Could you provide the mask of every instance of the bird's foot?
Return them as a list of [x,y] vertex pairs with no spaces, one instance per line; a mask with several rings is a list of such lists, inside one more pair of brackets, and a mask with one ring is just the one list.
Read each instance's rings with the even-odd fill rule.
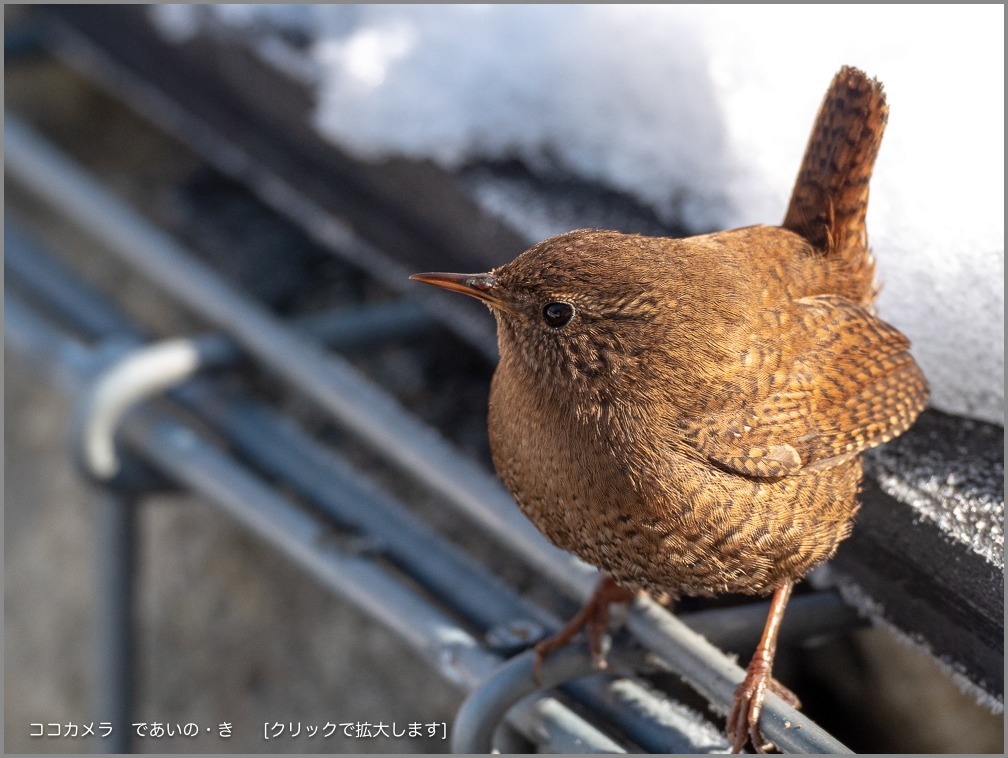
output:
[[607,665],[602,648],[602,642],[609,620],[609,609],[611,604],[628,601],[634,597],[635,591],[620,586],[608,576],[603,577],[586,603],[570,621],[556,634],[541,641],[535,647],[534,675],[537,686],[542,686],[541,670],[542,662],[551,652],[568,644],[582,628],[586,628],[588,632],[590,650],[596,667],[603,670]]
[[800,708],[800,702],[797,696],[786,687],[771,676],[771,664],[758,650],[747,668],[746,676],[735,692],[733,708],[728,718],[726,728],[728,737],[732,744],[732,753],[740,753],[750,739],[755,752],[764,753],[774,748],[772,743],[764,742],[758,724],[766,691],[770,690],[795,708]]

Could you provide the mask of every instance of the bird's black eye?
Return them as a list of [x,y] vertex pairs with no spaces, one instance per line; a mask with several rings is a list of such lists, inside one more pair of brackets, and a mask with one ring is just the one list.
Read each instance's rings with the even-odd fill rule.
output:
[[564,326],[570,322],[574,314],[574,308],[570,304],[563,302],[552,302],[543,307],[543,316],[546,324],[554,328],[559,328]]

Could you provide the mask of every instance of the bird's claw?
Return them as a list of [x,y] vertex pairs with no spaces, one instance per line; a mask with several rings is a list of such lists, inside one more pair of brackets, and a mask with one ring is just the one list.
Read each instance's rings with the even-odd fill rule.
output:
[[[567,644],[575,634],[568,635],[561,633],[540,642],[534,646],[535,655],[533,665],[533,676],[537,687],[542,688],[543,684],[542,675],[542,663],[549,654]],[[594,667],[600,670],[604,670],[608,667],[604,633],[597,637],[590,625],[586,624],[589,629],[589,647]]]
[[786,687],[771,676],[769,663],[759,656],[755,656],[747,668],[746,677],[736,690],[733,707],[727,721],[726,730],[729,739],[732,743],[732,753],[741,753],[748,739],[757,753],[765,753],[774,748],[772,743],[764,741],[759,729],[759,720],[766,692],[770,690],[796,709],[800,707],[800,702],[797,696]]
[[536,644],[533,671],[534,678],[538,687],[542,687],[541,671],[543,660],[553,651],[566,645],[583,627],[587,631],[590,650],[595,667],[601,670],[607,668],[605,638],[610,615],[609,610],[611,604],[625,602],[633,598],[634,591],[619,586],[610,577],[604,576],[590,598],[568,624],[556,634]]

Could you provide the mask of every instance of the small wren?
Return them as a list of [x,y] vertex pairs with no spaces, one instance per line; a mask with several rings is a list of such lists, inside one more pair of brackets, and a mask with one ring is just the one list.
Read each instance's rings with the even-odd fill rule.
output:
[[766,628],[738,691],[726,728],[735,753],[750,739],[755,750],[766,750],[757,725],[767,687],[798,706],[796,697],[771,676],[778,627],[794,582],[831,556],[851,529],[862,472],[861,453],[906,431],[926,404],[928,387],[903,334],[874,315],[874,262],[868,250],[865,222],[869,183],[888,113],[881,84],[846,66],[834,77],[820,109],[782,226],[755,226],[681,239],[649,237],[612,231],[578,230],[542,241],[505,265],[483,274],[420,273],[411,278],[479,298],[497,319],[500,360],[490,387],[489,432],[494,467],[522,510],[551,541],[601,569],[604,578],[592,599],[562,632],[537,647],[540,656],[565,643],[586,624],[597,656],[610,602],[629,599],[638,590],[676,595],[774,594]]

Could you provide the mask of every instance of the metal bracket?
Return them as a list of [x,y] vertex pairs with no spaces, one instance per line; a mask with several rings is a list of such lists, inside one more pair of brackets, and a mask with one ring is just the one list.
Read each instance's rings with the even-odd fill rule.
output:
[[[528,650],[504,663],[468,695],[457,714],[452,730],[451,747],[453,752],[459,754],[487,754],[492,753],[494,733],[508,711],[527,695],[549,689],[583,677],[606,673],[628,676],[644,671],[661,669],[665,667],[645,650],[637,645],[615,645],[607,657],[608,665],[604,672],[597,667],[593,656],[585,643],[571,645],[552,652],[542,662],[541,673],[542,685],[535,680],[534,672],[535,650]],[[579,752],[576,745],[570,745],[569,751]]]
[[[535,650],[528,650],[500,666],[479,686],[472,690],[463,703],[456,716],[451,735],[451,750],[457,754],[489,754],[493,752],[493,735],[504,716],[520,699],[540,689],[533,674]],[[556,651],[544,659],[541,672],[543,689],[553,687],[572,679],[599,673],[586,645],[572,645]]]
[[123,354],[121,345],[108,345],[119,355],[99,372],[81,394],[73,425],[73,447],[76,460],[87,476],[103,483],[111,482],[121,472],[122,463],[115,444],[115,435],[122,419],[132,407],[194,376],[206,363],[198,340],[188,338],[167,340],[134,348]]

